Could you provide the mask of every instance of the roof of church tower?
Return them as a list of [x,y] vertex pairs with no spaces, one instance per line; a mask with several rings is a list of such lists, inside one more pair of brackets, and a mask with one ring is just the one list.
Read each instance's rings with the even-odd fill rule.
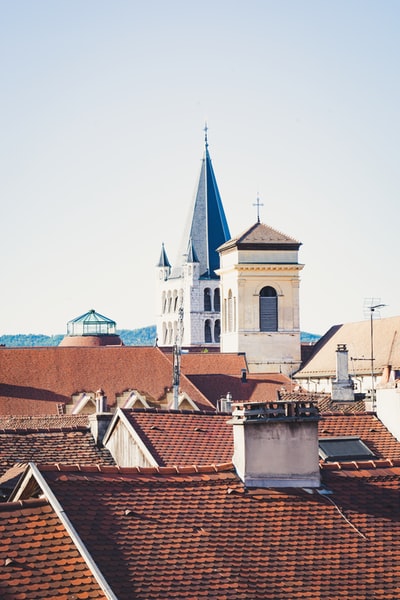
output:
[[191,209],[180,248],[173,275],[179,276],[181,266],[189,260],[188,249],[192,252],[191,258],[195,257],[200,264],[200,277],[219,279],[215,272],[219,267],[219,257],[217,247],[224,243],[230,238],[230,234],[221,198],[219,192],[208,148],[207,127],[205,127],[205,149],[194,203]]
[[229,240],[218,248],[218,252],[224,251],[230,248],[236,247],[243,250],[250,249],[289,249],[287,250],[299,249],[301,243],[293,238],[258,221],[253,225],[237,236]]
[[162,245],[160,257],[159,261],[157,265],[159,267],[171,267],[165,248],[164,243],[162,243]]

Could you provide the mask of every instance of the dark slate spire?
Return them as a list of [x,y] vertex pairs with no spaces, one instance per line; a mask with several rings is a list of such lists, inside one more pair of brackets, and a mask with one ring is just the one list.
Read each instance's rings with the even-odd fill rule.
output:
[[200,268],[201,277],[216,278],[215,270],[219,268],[219,256],[216,249],[230,239],[230,234],[209,153],[208,146],[207,125],[205,131],[205,149],[194,204],[192,208],[181,247],[183,250],[178,258],[178,264],[182,265],[187,256],[189,241],[195,249]]
[[171,264],[170,264],[165,250],[164,243],[162,243],[162,247],[159,261],[157,265],[157,267],[166,267],[170,268],[171,266]]
[[190,238],[189,241],[186,262],[191,263],[198,263],[199,261],[195,250],[193,245],[192,238]]

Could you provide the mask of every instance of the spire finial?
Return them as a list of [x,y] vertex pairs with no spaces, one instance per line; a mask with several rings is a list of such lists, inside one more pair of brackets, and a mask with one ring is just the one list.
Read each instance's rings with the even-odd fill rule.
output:
[[264,206],[264,204],[259,202],[261,201],[260,200],[259,195],[257,195],[257,199],[256,203],[252,203],[254,204],[252,205],[257,207],[257,222],[260,223],[260,206]]
[[205,146],[207,150],[208,147],[208,129],[207,122],[205,122],[204,133],[205,131]]

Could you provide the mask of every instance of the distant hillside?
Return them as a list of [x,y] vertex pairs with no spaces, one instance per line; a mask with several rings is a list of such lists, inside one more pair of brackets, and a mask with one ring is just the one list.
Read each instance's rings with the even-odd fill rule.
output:
[[[42,334],[16,334],[12,335],[6,335],[0,336],[0,344],[9,347],[23,347],[46,346],[58,346],[64,335],[60,334],[49,336]],[[116,331],[126,346],[153,346],[156,338],[156,325],[131,330],[124,329]],[[305,332],[301,332],[301,342],[306,343],[314,343],[320,339],[320,335]]]

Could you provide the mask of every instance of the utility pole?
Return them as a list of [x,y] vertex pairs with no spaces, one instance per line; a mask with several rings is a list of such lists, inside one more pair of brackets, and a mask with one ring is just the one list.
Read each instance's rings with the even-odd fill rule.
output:
[[182,342],[183,324],[183,306],[181,305],[178,311],[178,317],[177,332],[174,346],[173,347],[173,406],[174,410],[177,410],[179,405],[179,392],[180,378],[181,358],[182,350],[181,346]]
[[377,304],[369,306],[370,314],[370,346],[371,368],[371,394],[372,408],[374,412],[376,408],[375,396],[374,373],[374,349],[373,326],[373,315],[376,309],[382,308],[387,305],[384,304]]

